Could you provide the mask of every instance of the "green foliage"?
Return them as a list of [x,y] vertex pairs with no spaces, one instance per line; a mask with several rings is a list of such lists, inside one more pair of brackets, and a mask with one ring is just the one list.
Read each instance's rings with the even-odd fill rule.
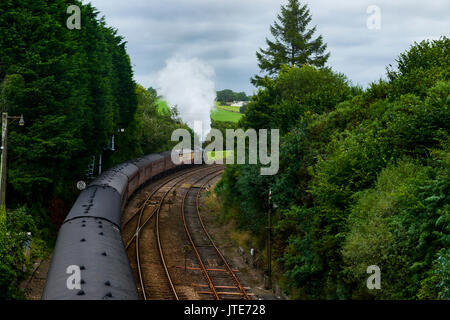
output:
[[239,226],[257,233],[263,230],[266,223],[264,218],[267,207],[267,201],[268,197],[267,188],[269,177],[261,177],[259,174],[260,170],[260,166],[242,165],[232,165],[227,168],[226,173],[223,177],[218,186],[218,192],[225,196],[221,190],[226,190],[226,197],[230,202],[230,208],[235,207],[231,203],[236,203],[240,211],[246,213],[243,215],[239,215],[235,217]]
[[[437,41],[417,43],[407,52],[401,55],[397,72],[388,71],[389,81],[379,81],[371,84],[365,91],[348,85],[344,76],[332,73],[330,69],[283,67],[277,77],[260,79],[261,89],[252,99],[239,125],[245,128],[280,128],[282,133],[280,151],[280,171],[275,177],[261,177],[257,166],[228,166],[217,190],[221,200],[233,213],[241,228],[252,231],[264,245],[264,214],[267,210],[267,193],[270,188],[278,208],[274,218],[274,258],[279,269],[284,271],[279,283],[295,298],[324,299],[448,299],[449,194],[450,158],[449,148],[450,102],[450,83],[448,79],[448,38]],[[369,265],[381,266],[382,290],[368,290],[366,286],[367,275],[366,270]]]
[[156,104],[157,102],[158,108],[158,112],[165,114],[171,114],[171,110],[167,102],[161,99],[157,99]]
[[148,88],[148,91],[151,92],[149,93],[155,97],[159,98],[157,91],[157,90],[152,87]]
[[242,114],[234,112],[221,109],[217,109],[211,110],[211,119],[217,122],[227,122],[238,123],[241,118],[242,118]]
[[13,74],[9,75],[6,75],[4,79],[0,84],[1,108],[2,112],[7,111],[8,103],[20,100],[20,96],[25,86],[24,79],[21,75],[17,74]]
[[438,281],[437,286],[438,294],[438,298],[448,300],[450,299],[450,251],[447,247],[447,249],[442,249],[439,253],[434,265],[433,271]]
[[[343,256],[347,266],[343,271],[356,288],[353,297],[360,298],[369,295],[375,295],[380,298],[389,299],[407,299],[415,296],[428,272],[432,267],[433,260],[436,256],[438,250],[446,245],[441,227],[448,228],[445,224],[441,226],[437,222],[449,207],[450,203],[446,195],[450,189],[449,180],[432,168],[415,164],[410,161],[403,161],[395,166],[389,166],[381,172],[374,189],[369,189],[357,195],[356,204],[353,206],[347,222],[349,229],[343,248]],[[383,290],[379,291],[366,290],[364,283],[366,276],[365,269],[370,265],[377,265],[381,268],[383,276]]]
[[[42,258],[48,255],[48,247],[42,239],[42,234],[29,210],[23,207],[13,211],[6,211],[4,207],[0,207],[0,300],[22,298],[22,294],[18,288],[18,283],[26,277],[28,273],[23,271],[23,266],[30,270],[32,266],[32,262],[39,258]],[[25,256],[24,246],[27,240],[27,232],[31,232],[32,236],[30,257]]]
[[236,122],[229,122],[221,121],[217,121],[212,118],[211,119],[211,128],[215,129],[220,130],[224,138],[225,136],[226,138],[226,129],[234,129],[234,130],[238,128],[238,126]]
[[[50,222],[59,223],[78,193],[75,187],[77,181],[86,179],[86,172],[91,156],[103,155],[103,169],[146,153],[162,151],[171,147],[170,136],[175,127],[186,127],[179,120],[175,109],[160,115],[156,110],[157,93],[153,90],[147,91],[134,82],[130,59],[126,51],[126,43],[115,29],[108,27],[95,8],[78,0],[21,0],[13,1],[0,1],[0,103],[2,110],[13,116],[25,115],[25,126],[9,125],[7,206],[11,208],[20,208],[25,204],[27,209],[19,209],[1,213],[0,224],[0,299],[20,297],[16,285],[24,276],[21,265],[31,262],[24,259],[22,247],[24,232],[33,232],[31,260],[44,255],[54,233],[54,228]],[[75,4],[81,8],[82,21],[81,30],[69,30],[66,25],[68,6]],[[115,138],[115,152],[108,150],[113,134]]]
[[[176,108],[166,109],[161,113],[161,106],[162,100],[138,84],[137,88],[138,104],[138,109],[135,116],[136,131],[130,134],[136,141],[135,145],[139,147],[141,154],[147,154],[165,151],[170,149],[178,142],[171,142],[171,133],[178,128],[184,128],[190,130],[187,125],[183,124],[179,118]],[[124,156],[130,158],[130,154],[128,153]]]
[[[10,126],[8,169],[8,205],[13,206],[25,202],[48,206],[48,200],[60,198],[71,202],[76,189],[67,187],[84,178],[91,155],[98,155],[108,145],[112,135],[120,128],[127,128],[132,121],[137,107],[135,88],[130,60],[126,52],[125,43],[114,29],[107,27],[103,19],[98,18],[98,13],[90,4],[84,5],[79,1],[56,0],[51,2],[45,1],[18,0],[14,1],[1,1],[0,6],[0,74],[2,107],[12,115],[24,115],[26,126]],[[70,30],[66,27],[67,7],[73,3],[81,7],[82,30]],[[104,158],[107,163],[109,154],[105,153]]]
[[227,111],[231,111],[237,113],[241,113],[240,110],[244,107],[234,106],[223,105],[218,102],[216,102],[216,106],[214,106],[218,109],[226,110]]
[[10,254],[11,250],[12,244],[8,236],[6,224],[6,211],[3,205],[0,209],[0,299],[4,299],[12,297],[16,293],[14,285],[12,283],[16,277],[16,270],[12,267],[14,263],[14,257]]
[[262,85],[263,88],[254,96],[245,111],[244,116],[240,124],[242,127],[259,129],[260,128],[279,128],[284,134],[298,124],[306,112],[319,114],[327,111],[331,111],[337,104],[349,98],[353,92],[344,75],[335,73],[330,68],[317,69],[311,66],[295,67],[283,66],[278,77],[273,80],[269,78],[265,78]]
[[395,145],[400,151],[417,156],[426,156],[430,149],[439,145],[439,141],[443,138],[450,127],[450,82],[445,82],[439,81],[432,87],[427,90],[423,101],[416,96],[410,94],[401,96],[383,116],[381,122],[386,124],[386,129],[382,131],[382,134],[389,138],[391,143]]
[[299,207],[294,205],[287,209],[281,210],[274,231],[276,244],[275,257],[282,266],[284,273],[282,281],[285,287],[291,294],[293,299],[305,299],[313,297],[318,297],[322,286],[320,277],[322,270],[318,265],[322,261],[314,254],[313,239],[313,234],[315,210],[312,208]]
[[432,40],[434,41],[425,40],[419,43],[415,43],[407,52],[401,54],[397,60],[397,68],[389,67],[387,74],[391,83],[390,90],[390,95],[392,98],[397,97],[403,94],[411,93],[420,97],[424,96],[428,88],[432,87],[438,80],[446,81],[450,80],[450,39],[444,36],[439,40]]

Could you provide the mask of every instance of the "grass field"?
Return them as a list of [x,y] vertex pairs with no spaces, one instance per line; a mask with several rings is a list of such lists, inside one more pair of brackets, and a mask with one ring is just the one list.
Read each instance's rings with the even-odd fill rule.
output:
[[[215,109],[211,111],[211,118],[216,121],[228,122],[232,122],[237,123],[243,115],[233,111],[241,109],[238,107],[223,106],[217,104]],[[166,101],[158,98],[157,102],[158,108],[158,112],[162,114],[165,113],[170,113],[170,108]]]
[[228,122],[232,122],[236,123],[241,119],[242,115],[242,114],[237,113],[220,109],[216,109],[211,111],[211,118],[216,121]]
[[240,113],[240,107],[234,106],[221,105],[219,102],[216,102],[216,108],[219,109],[227,111],[230,111]]

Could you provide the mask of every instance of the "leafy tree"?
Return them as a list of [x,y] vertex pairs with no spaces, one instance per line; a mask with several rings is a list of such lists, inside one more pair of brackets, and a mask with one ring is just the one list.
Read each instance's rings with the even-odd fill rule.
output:
[[304,66],[300,67],[282,66],[279,75],[276,79],[265,78],[260,82],[261,88],[246,108],[244,116],[241,120],[240,125],[247,128],[263,129],[266,128],[278,128],[284,133],[295,127],[307,112],[320,114],[332,110],[337,104],[346,100],[353,94],[352,90],[345,76],[341,74],[335,73],[329,68],[318,69],[312,66]]
[[218,91],[217,92],[217,101],[224,103],[228,103],[234,100],[234,95],[233,91],[229,89],[224,89],[226,90]]
[[[84,6],[79,0],[74,3],[80,7],[83,18],[81,30],[70,30],[66,27],[67,7],[75,2],[66,0],[44,1],[19,0],[0,2],[0,71],[2,107],[13,115],[23,114],[26,122],[26,127],[11,126],[8,170],[8,205],[13,206],[25,202],[38,207],[52,207],[52,202],[61,198],[70,203],[76,193],[76,188],[67,188],[85,177],[85,170],[92,155],[97,156],[110,143],[111,137],[120,128],[127,128],[132,121],[137,107],[135,88],[130,60],[126,52],[125,43],[114,29],[107,27],[104,20],[98,18],[98,12],[89,4]],[[110,156],[107,151],[103,157],[107,163]]]
[[[103,169],[143,154],[166,150],[174,144],[170,140],[170,134],[176,128],[185,126],[173,112],[162,116],[156,110],[156,92],[151,93],[134,83],[131,62],[126,50],[126,43],[116,30],[108,26],[95,8],[78,0],[7,0],[0,3],[0,108],[15,116],[23,114],[26,124],[23,128],[15,125],[9,127],[8,182],[7,207],[12,208],[26,204],[35,224],[43,234],[42,238],[49,241],[52,234],[51,222],[61,222],[79,192],[75,186],[77,181],[86,179],[86,170],[92,156],[103,155]],[[22,254],[20,240],[12,243],[8,240],[15,234],[24,231],[18,223],[8,225],[9,238],[0,220],[0,261],[0,298],[15,296],[14,286],[23,274],[19,258],[11,253],[16,252]],[[81,8],[82,25],[80,30],[69,30],[66,25],[68,5],[77,4]],[[114,134],[116,152],[107,150]]]
[[[381,172],[375,187],[360,193],[348,219],[349,231],[343,247],[343,256],[346,263],[345,273],[348,280],[355,288],[352,298],[360,298],[373,296],[386,299],[405,299],[416,296],[424,280],[432,274],[433,262],[438,257],[438,251],[446,245],[443,231],[449,226],[445,216],[450,204],[446,194],[450,187],[448,178],[444,177],[449,173],[433,168],[419,165],[409,160],[404,160],[394,166],[389,166]],[[383,275],[383,290],[369,290],[365,287],[366,271],[367,266],[376,264],[381,268]],[[433,298],[438,298],[437,293]]]
[[403,94],[412,93],[422,98],[426,93],[427,89],[434,85],[438,81],[446,81],[450,80],[450,39],[445,36],[438,40],[425,40],[419,43],[416,42],[409,50],[401,54],[397,60],[397,67],[390,65],[387,69],[387,75],[391,83],[391,87],[389,91],[389,95],[393,100]]
[[238,101],[249,101],[250,98],[249,98],[245,92],[240,92],[235,94],[235,100]]
[[248,101],[250,98],[245,94],[247,93],[243,92],[237,93],[229,89],[226,89],[221,91],[217,91],[217,101],[218,101],[224,104],[230,103],[234,101]]
[[224,138],[225,136],[226,138],[226,129],[238,129],[238,127],[237,123],[231,122],[219,121],[215,121],[215,120],[211,118],[211,128],[217,129],[221,131]]
[[[300,67],[307,64],[319,67],[323,67],[328,60],[330,53],[325,53],[327,46],[323,41],[322,35],[314,39],[314,35],[317,27],[307,28],[312,19],[307,5],[301,5],[298,0],[290,0],[286,6],[281,6],[281,14],[278,15],[278,19],[270,29],[275,40],[266,39],[267,49],[261,49],[257,54],[259,68],[270,75],[276,75],[280,70],[282,65],[296,66]],[[252,82],[256,83],[258,78],[257,76]]]
[[[183,123],[178,117],[178,112],[176,107],[172,108],[169,113],[162,112],[158,112],[157,101],[158,98],[149,90],[148,90],[137,84],[138,109],[135,115],[136,128],[136,132],[131,132],[131,137],[135,138],[142,154],[147,154],[169,150],[178,142],[171,142],[171,135],[174,130],[178,128],[184,128],[190,130],[187,125]],[[129,157],[129,154],[124,154],[124,158]]]
[[148,91],[156,98],[157,98],[159,97],[157,91],[157,90],[152,87],[149,87]]
[[[23,207],[8,212],[3,206],[0,209],[0,300],[11,299],[18,299],[23,298],[23,294],[18,287],[19,282],[24,280],[29,273],[23,271],[24,266],[31,271],[33,263],[37,258],[42,258],[48,255],[48,249],[46,245],[42,240],[42,231],[37,226],[36,220],[29,210]],[[30,247],[30,257],[24,256],[24,244],[30,240],[27,235],[27,232],[31,232],[32,236]]]

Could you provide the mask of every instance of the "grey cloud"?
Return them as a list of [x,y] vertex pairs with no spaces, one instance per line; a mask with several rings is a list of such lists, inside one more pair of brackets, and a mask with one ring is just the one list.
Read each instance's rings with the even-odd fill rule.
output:
[[[152,85],[156,75],[165,65],[165,61],[175,55],[201,59],[214,67],[216,72],[216,84],[219,89],[228,88],[250,93],[254,90],[248,79],[258,72],[257,63],[255,54],[258,49],[265,46],[265,38],[270,37],[269,28],[279,12],[279,7],[287,1],[262,0],[91,0],[92,4],[105,16],[108,24],[119,29],[119,34],[123,35],[128,42],[127,47],[133,62],[136,80],[146,86]],[[317,34],[322,34],[331,54],[328,65],[337,71],[344,73],[356,84],[366,85],[384,76],[386,65],[394,63],[396,57],[414,42],[426,39],[434,39],[447,34],[450,29],[450,2],[446,0],[421,1],[417,0],[349,0],[343,1],[315,0],[308,2],[312,16],[312,25],[317,25]],[[381,31],[367,30],[366,23],[368,15],[365,11],[369,5],[378,5],[381,10]]]

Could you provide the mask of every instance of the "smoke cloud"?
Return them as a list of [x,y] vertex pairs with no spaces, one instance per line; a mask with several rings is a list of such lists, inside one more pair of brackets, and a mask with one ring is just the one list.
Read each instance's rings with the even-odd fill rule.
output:
[[[210,111],[215,105],[216,94],[215,81],[215,71],[211,66],[200,60],[195,58],[191,59],[187,59],[180,57],[173,57],[166,61],[166,66],[156,75],[156,83],[158,94],[162,96],[170,106],[177,106],[181,117],[194,131],[200,138],[203,142],[211,128]],[[193,123],[198,121],[202,121],[202,129]]]

